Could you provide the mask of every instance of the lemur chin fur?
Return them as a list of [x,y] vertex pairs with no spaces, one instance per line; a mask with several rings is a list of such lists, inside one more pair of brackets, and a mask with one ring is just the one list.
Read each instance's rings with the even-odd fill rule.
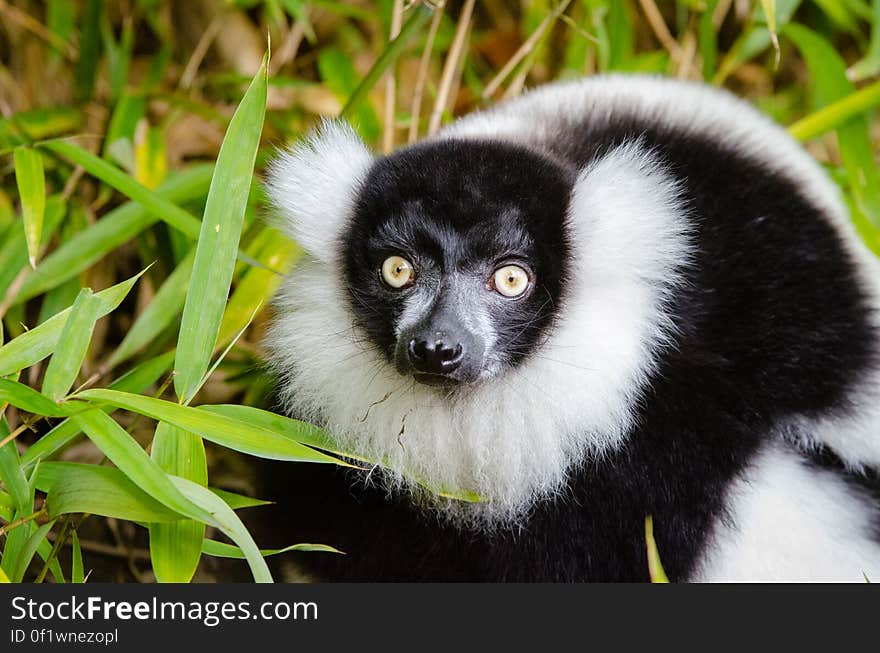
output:
[[[316,562],[318,577],[379,580],[644,580],[647,576],[643,521],[651,514],[665,572],[676,581],[880,580],[880,391],[878,263],[853,232],[837,187],[785,131],[732,94],[698,84],[645,76],[612,75],[552,84],[453,123],[431,139],[375,158],[347,124],[330,121],[274,159],[266,184],[280,226],[306,252],[278,293],[265,350],[278,378],[279,403],[291,416],[327,427],[343,449],[384,464],[365,475],[321,471],[357,517],[334,520],[330,490],[298,488],[294,502],[320,502],[323,524],[291,516],[291,523],[350,551],[346,559]],[[485,501],[470,503],[438,496],[421,488],[475,493]]]

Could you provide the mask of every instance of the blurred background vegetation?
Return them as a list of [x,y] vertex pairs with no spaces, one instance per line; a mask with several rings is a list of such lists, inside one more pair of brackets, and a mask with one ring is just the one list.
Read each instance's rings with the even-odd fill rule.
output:
[[[259,180],[246,190],[237,264],[231,270],[231,293],[213,352],[219,355],[196,396],[185,396],[171,376],[181,316],[191,288],[198,224],[186,221],[203,215],[220,143],[242,137],[229,124],[252,78],[257,86],[268,39],[272,42],[262,135],[254,134],[257,173],[277,146],[303,135],[321,116],[345,115],[377,151],[385,152],[428,135],[453,118],[547,82],[607,72],[656,73],[724,86],[752,102],[800,139],[841,185],[860,235],[879,252],[880,188],[875,146],[880,130],[873,111],[880,101],[880,0],[471,0],[440,2],[301,0],[48,0],[0,0],[0,342],[11,342],[71,306],[90,330],[72,372],[75,388],[123,387],[131,393],[174,401],[175,385],[182,403],[267,407],[273,383],[262,368],[259,343],[270,311],[265,308],[280,277],[297,259],[298,249],[265,226]],[[114,427],[98,420],[81,440],[78,427],[56,434],[66,414],[23,393],[26,385],[57,402],[69,390],[45,360],[47,351],[0,372],[14,383],[0,397],[0,482],[2,580],[80,579],[91,569],[96,580],[225,580],[248,572],[243,562],[223,560],[230,550],[176,551],[140,526],[162,512],[115,481],[141,512],[111,508],[45,510],[44,500],[53,480],[68,472],[51,460],[105,467],[110,459],[141,487],[139,479],[93,431]],[[178,468],[176,474],[231,492],[226,502],[238,509],[254,494],[254,461],[237,448],[208,444],[205,475]],[[113,420],[171,473],[156,451],[156,414],[131,407],[116,412]],[[80,297],[82,287],[105,289],[148,269],[105,320]],[[210,524],[193,533],[195,546],[217,529]],[[154,575],[157,551],[174,560]],[[74,350],[77,344],[56,337],[57,349]],[[222,300],[230,285],[219,283]]]

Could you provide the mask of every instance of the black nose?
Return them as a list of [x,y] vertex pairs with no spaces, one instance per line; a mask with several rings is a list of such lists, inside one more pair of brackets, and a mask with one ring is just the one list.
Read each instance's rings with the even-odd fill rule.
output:
[[450,373],[460,366],[464,353],[461,343],[452,344],[440,339],[433,340],[413,339],[409,343],[408,350],[410,362],[417,371],[425,373],[444,374]]

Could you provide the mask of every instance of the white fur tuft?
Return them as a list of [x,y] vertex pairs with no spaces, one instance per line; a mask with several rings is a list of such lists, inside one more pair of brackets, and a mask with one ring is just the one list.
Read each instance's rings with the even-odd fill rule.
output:
[[343,122],[325,120],[319,129],[313,132],[305,139],[278,154],[269,166],[266,184],[269,196],[278,213],[278,226],[315,258],[328,262],[338,254],[337,239],[350,215],[354,198],[373,160],[369,151],[350,126]]
[[870,528],[877,515],[876,501],[832,472],[808,466],[798,453],[778,444],[767,447],[728,492],[728,517],[717,522],[706,555],[693,579],[699,582],[864,582],[866,577],[875,582],[880,576],[880,552]]

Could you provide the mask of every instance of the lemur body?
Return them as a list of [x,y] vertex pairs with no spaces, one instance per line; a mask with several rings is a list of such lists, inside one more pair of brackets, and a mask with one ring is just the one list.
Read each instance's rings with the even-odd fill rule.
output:
[[[324,562],[323,577],[386,580],[644,580],[647,576],[643,520],[651,514],[660,555],[669,577],[679,580],[860,580],[880,576],[880,509],[875,472],[880,466],[880,359],[878,355],[878,265],[853,232],[837,189],[817,164],[779,128],[738,98],[708,87],[648,77],[610,76],[548,86],[458,121],[427,141],[375,160],[348,127],[333,123],[276,160],[269,176],[269,190],[283,223],[308,253],[280,292],[267,350],[280,376],[279,396],[288,413],[325,425],[347,447],[397,471],[376,473],[380,488],[353,485],[352,517],[314,531],[301,514],[291,524],[350,551],[348,558]],[[471,505],[427,496],[409,478],[440,488],[472,490],[488,501]],[[317,489],[312,497],[328,520],[339,514]]]

